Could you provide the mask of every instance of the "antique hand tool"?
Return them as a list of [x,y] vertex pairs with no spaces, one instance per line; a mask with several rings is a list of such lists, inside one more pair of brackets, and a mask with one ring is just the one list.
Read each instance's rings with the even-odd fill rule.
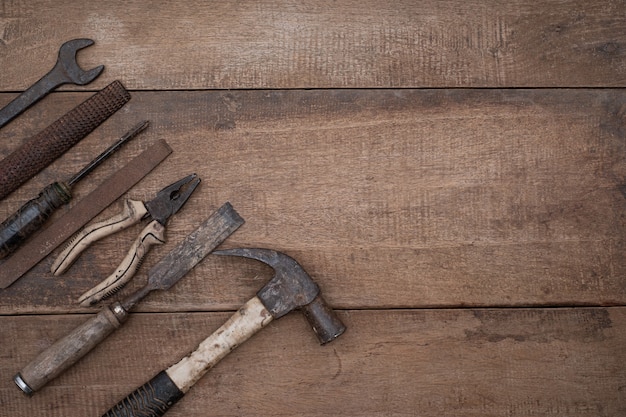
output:
[[14,377],[15,384],[27,394],[32,394],[72,365],[127,320],[129,312],[141,299],[154,290],[167,290],[198,264],[206,256],[245,222],[229,203],[225,203],[153,267],[148,271],[148,283],[121,302],[116,302],[106,307],[95,316],[58,341],[40,354]]
[[196,350],[180,361],[161,372],[108,411],[103,417],[128,417],[135,416],[154,417],[161,416],[175,403],[208,371],[230,352],[272,321],[281,317],[295,309],[300,308],[322,344],[332,341],[345,331],[345,326],[321,297],[319,287],[294,259],[282,253],[266,249],[234,249],[213,252],[217,254],[239,256],[255,259],[270,265],[276,271],[273,279],[260,290],[257,295],[246,303],[221,327],[205,340],[201,342]]
[[82,179],[123,145],[142,131],[148,126],[148,122],[144,121],[133,128],[75,175],[68,182],[58,181],[45,187],[37,197],[27,202],[0,225],[0,259],[4,258],[17,249],[25,240],[42,227],[42,226],[54,212],[58,208],[68,203],[72,198],[71,189],[73,185]]
[[116,271],[95,287],[81,295],[79,302],[84,306],[92,305],[116,293],[130,280],[140,266],[145,256],[152,245],[165,243],[165,226],[169,218],[176,213],[185,204],[200,182],[196,174],[192,174],[166,187],[157,193],[155,198],[147,202],[132,200],[127,200],[122,213],[109,219],[92,224],[81,231],[71,239],[68,245],[57,258],[53,264],[51,270],[54,275],[58,275],[66,271],[82,252],[94,242],[128,227],[148,218],[154,219],[142,230]]
[[0,199],[2,199],[59,157],[91,132],[132,98],[129,93],[119,81],[115,81],[80,104],[23,144],[0,162]]
[[70,83],[78,85],[85,85],[96,79],[104,69],[103,64],[88,71],[83,70],[78,64],[76,59],[76,55],[78,51],[95,43],[90,39],[74,39],[64,43],[59,50],[57,62],[53,69],[4,107],[0,111],[0,128],[6,124],[36,102],[44,97],[57,87],[61,85]]
[[27,242],[12,256],[5,260],[0,268],[0,288],[6,288],[36,265],[81,228],[111,204],[118,199],[155,168],[173,152],[165,140],[160,139],[111,175],[86,196],[63,213],[58,219]]

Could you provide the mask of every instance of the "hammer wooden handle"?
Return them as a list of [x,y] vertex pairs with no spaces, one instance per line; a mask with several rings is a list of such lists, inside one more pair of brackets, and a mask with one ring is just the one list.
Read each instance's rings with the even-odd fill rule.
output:
[[98,285],[83,294],[78,300],[81,305],[86,307],[94,304],[101,300],[114,294],[125,286],[142,264],[144,258],[151,246],[165,243],[165,227],[155,220],[147,225],[142,231],[131,247],[129,251],[116,270]]
[[143,202],[128,199],[124,206],[123,212],[106,220],[95,223],[85,228],[72,237],[68,244],[54,262],[51,268],[51,272],[56,276],[65,272],[85,249],[98,240],[124,229],[140,221],[147,212],[147,210]]
[[91,350],[124,322],[127,317],[127,313],[118,302],[103,308],[98,314],[52,345],[33,360],[13,378],[21,389],[29,395],[36,391],[72,365]]
[[128,417],[135,416],[156,417],[161,416],[177,401],[207,372],[229,353],[271,322],[273,318],[258,297],[254,297],[238,310],[229,320],[210,336],[200,343],[197,349],[177,363],[173,365],[136,390],[108,411],[103,417]]

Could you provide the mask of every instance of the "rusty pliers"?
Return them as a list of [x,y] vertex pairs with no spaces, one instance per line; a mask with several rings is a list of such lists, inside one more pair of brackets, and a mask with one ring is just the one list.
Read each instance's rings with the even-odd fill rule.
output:
[[99,284],[82,295],[78,301],[84,306],[92,305],[120,290],[132,277],[140,266],[150,247],[156,244],[161,244],[165,242],[165,226],[169,218],[173,215],[184,205],[200,182],[196,174],[192,174],[166,187],[157,193],[156,197],[147,202],[128,199],[122,213],[109,219],[88,226],[74,236],[52,265],[51,272],[55,275],[61,274],[67,270],[78,257],[90,244],[107,236],[122,230],[143,220],[149,218],[153,219],[140,233],[116,271]]

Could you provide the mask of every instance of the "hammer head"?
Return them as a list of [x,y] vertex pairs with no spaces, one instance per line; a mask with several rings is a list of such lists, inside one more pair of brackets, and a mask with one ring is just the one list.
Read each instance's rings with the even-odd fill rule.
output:
[[321,296],[319,287],[306,272],[294,259],[283,253],[268,249],[253,248],[255,249],[235,249],[215,251],[213,254],[237,256],[258,260],[272,267],[275,273],[274,277],[256,294],[272,316],[276,319],[281,317],[295,309],[300,308],[309,322],[322,344],[332,341],[344,332],[346,328],[333,311],[325,302]]

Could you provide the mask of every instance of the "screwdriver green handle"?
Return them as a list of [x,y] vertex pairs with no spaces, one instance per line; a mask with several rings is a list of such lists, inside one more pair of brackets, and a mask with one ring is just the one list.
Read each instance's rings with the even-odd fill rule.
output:
[[13,252],[25,241],[43,225],[56,209],[68,203],[72,198],[69,186],[63,182],[54,182],[43,189],[43,191],[35,198],[27,202],[0,225],[0,259],[4,258]]

